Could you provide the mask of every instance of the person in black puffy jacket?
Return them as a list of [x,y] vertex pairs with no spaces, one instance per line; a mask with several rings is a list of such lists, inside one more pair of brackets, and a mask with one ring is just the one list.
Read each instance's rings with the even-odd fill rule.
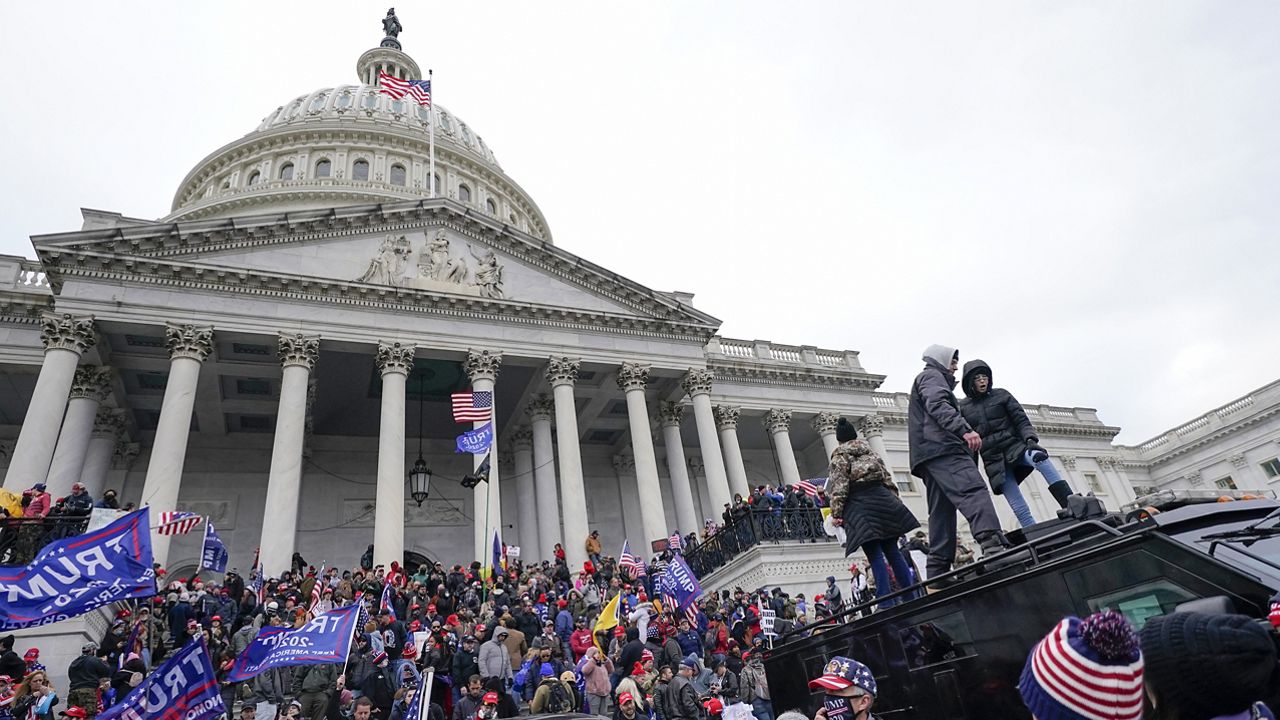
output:
[[1068,483],[1060,476],[1047,451],[1040,445],[1036,430],[1020,403],[1006,389],[993,387],[991,367],[982,360],[974,359],[964,364],[961,386],[966,397],[959,404],[959,409],[964,418],[982,438],[981,457],[993,493],[1004,496],[1021,525],[1025,527],[1035,523],[1035,519],[1018,486],[1034,470],[1039,470],[1049,484],[1048,489],[1060,507],[1067,507],[1067,499],[1072,492]]

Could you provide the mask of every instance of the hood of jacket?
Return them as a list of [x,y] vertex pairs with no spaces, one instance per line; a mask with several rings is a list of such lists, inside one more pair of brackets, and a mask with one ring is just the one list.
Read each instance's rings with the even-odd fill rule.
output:
[[963,367],[961,387],[966,397],[973,398],[980,396],[972,386],[973,377],[978,374],[986,374],[989,380],[987,392],[990,392],[993,386],[993,376],[989,365],[980,359],[975,359],[965,363]]
[[933,364],[939,367],[945,372],[950,372],[949,368],[952,359],[958,351],[954,348],[942,345],[934,344],[926,348],[922,355],[922,359],[928,364]]

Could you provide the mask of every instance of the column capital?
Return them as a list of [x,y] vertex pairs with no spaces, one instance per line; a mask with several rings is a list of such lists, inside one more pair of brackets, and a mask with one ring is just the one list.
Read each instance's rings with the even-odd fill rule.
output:
[[414,363],[415,347],[411,345],[405,345],[399,342],[393,342],[379,341],[375,362],[381,374],[385,375],[395,373],[407,375],[411,372]]
[[544,393],[538,393],[531,397],[527,407],[526,411],[531,421],[550,420],[554,417],[555,408],[554,399]]
[[717,430],[736,429],[738,424],[741,410],[739,406],[718,405],[713,407],[713,413]]
[[508,445],[515,453],[524,450],[531,450],[533,446],[533,435],[531,427],[525,425],[521,425],[513,429],[509,437]]
[[140,452],[140,444],[135,442],[127,443],[118,440],[114,454],[115,465],[120,468],[127,470],[131,470]]
[[318,350],[319,336],[310,336],[299,333],[294,334],[278,333],[278,355],[283,367],[297,366],[303,367],[309,371],[313,370],[318,357]]
[[648,384],[651,366],[647,364],[631,362],[623,362],[617,376],[617,384],[625,393],[634,390],[643,391]]
[[546,373],[546,378],[553,388],[563,385],[573,385],[577,380],[582,360],[565,356],[552,356],[549,360],[549,364]]
[[1115,458],[1110,456],[1101,456],[1103,457],[1098,457],[1096,461],[1101,469],[1109,469],[1115,466]]
[[480,380],[488,380],[495,383],[499,372],[503,357],[501,352],[487,350],[468,349],[467,357],[463,364],[464,369],[473,384]]
[[820,435],[834,434],[840,417],[838,414],[830,411],[821,411],[814,416],[810,422],[811,428]]
[[635,459],[633,456],[624,454],[613,455],[612,463],[615,470],[619,475],[630,474],[634,473],[635,469]]
[[874,437],[883,435],[884,418],[876,414],[871,414],[863,417],[859,422],[858,427],[860,434],[866,437]]
[[165,323],[166,345],[171,359],[181,358],[188,358],[203,362],[213,352],[213,330],[211,326],[197,326],[189,324]]
[[691,368],[681,380],[681,386],[690,397],[700,394],[710,394],[714,378],[713,374],[710,370]]
[[669,426],[680,427],[683,418],[684,406],[676,402],[662,401],[659,405],[658,412],[659,422],[662,427],[667,427]]
[[1062,462],[1065,468],[1069,470],[1072,470],[1076,469],[1077,461],[1077,457],[1073,455],[1063,455],[1058,457]]
[[77,368],[74,375],[69,395],[70,399],[85,398],[100,402],[104,400],[110,393],[111,389],[112,372],[110,368],[84,365]]
[[92,434],[119,438],[125,430],[125,423],[122,410],[108,407],[100,407],[95,417]]
[[778,408],[770,408],[763,417],[763,423],[766,429],[771,433],[788,432],[792,413],[790,410]]
[[69,350],[81,355],[96,344],[96,334],[92,315],[82,316],[74,316],[70,314],[50,313],[42,314],[41,340],[46,350],[58,349]]
[[1200,485],[1202,482],[1202,473],[1198,470],[1187,473],[1185,476],[1191,485],[1196,486]]

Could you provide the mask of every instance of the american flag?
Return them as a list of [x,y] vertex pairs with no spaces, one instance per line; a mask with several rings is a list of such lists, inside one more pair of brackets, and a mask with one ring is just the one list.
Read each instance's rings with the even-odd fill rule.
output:
[[379,609],[384,609],[389,611],[393,620],[397,619],[393,602],[394,594],[392,583],[386,583],[381,597]]
[[308,610],[309,617],[316,617],[316,610],[321,598],[324,581],[325,564],[323,563],[315,579],[311,592],[311,601]]
[[260,552],[260,547],[255,553],[254,563],[251,569],[248,586],[253,592],[260,606],[264,599],[264,586],[263,569],[259,560]]
[[671,550],[682,550],[682,539],[679,533],[677,532],[670,536],[668,544]]
[[187,534],[202,521],[202,516],[195,513],[183,511],[167,511],[159,514],[159,525],[155,531],[162,535]]
[[358,605],[356,627],[358,628],[357,632],[364,632],[363,628],[371,619],[366,609],[364,602],[364,594],[361,592],[357,592],[353,600],[354,603]]
[[629,548],[629,541],[624,540],[624,544],[618,560],[619,568],[627,570],[633,579],[646,576],[645,563],[641,558],[632,554]]
[[379,78],[379,91],[396,99],[402,99],[407,95],[419,105],[425,107],[431,107],[431,80],[404,80],[380,71]]
[[686,608],[685,613],[691,625],[696,628],[698,625],[699,615],[701,614],[696,601],[690,603],[688,607]]
[[816,478],[809,480],[800,480],[794,484],[796,488],[802,491],[807,495],[811,497],[817,497],[821,487],[825,486],[827,478]]
[[489,391],[469,391],[451,394],[453,416],[456,422],[481,422],[489,420],[491,416],[493,400],[493,393]]

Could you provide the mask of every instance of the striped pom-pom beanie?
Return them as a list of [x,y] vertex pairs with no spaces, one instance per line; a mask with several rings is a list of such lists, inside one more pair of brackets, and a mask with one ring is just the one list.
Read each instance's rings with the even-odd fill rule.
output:
[[1137,635],[1123,615],[1108,610],[1083,619],[1066,617],[1034,648],[1025,665],[1018,687],[1024,702],[1038,720],[1141,720],[1143,707],[1143,661]]

